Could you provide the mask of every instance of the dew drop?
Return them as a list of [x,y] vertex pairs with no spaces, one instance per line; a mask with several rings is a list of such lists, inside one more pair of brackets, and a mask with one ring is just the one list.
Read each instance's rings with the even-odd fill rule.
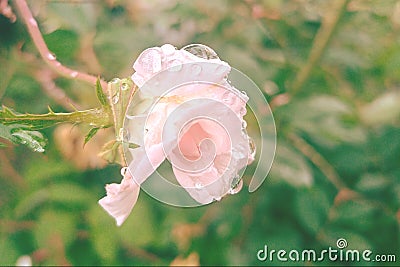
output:
[[239,110],[239,115],[243,117],[247,112],[246,108],[245,107],[241,107],[240,112]]
[[47,59],[52,61],[55,60],[56,60],[56,56],[54,54],[50,53],[47,54]]
[[179,72],[183,67],[182,62],[179,60],[173,60],[170,64],[168,70],[168,71],[173,72]]
[[232,103],[234,102],[233,99],[232,95],[229,91],[225,91],[223,95],[222,96],[223,102],[227,104],[228,105],[234,104]]
[[109,82],[115,84],[119,82],[121,80],[118,78],[114,78]]
[[123,83],[122,83],[120,88],[122,88],[120,89],[124,91],[128,89],[129,89],[129,84],[125,82]]
[[242,122],[242,129],[246,129],[247,125],[247,123],[244,119]]
[[120,174],[124,177],[128,170],[128,167],[123,167],[122,169],[121,167]]
[[175,47],[170,44],[163,44],[165,45],[161,46],[161,49],[163,53],[167,56],[169,56],[175,53],[176,49],[175,51]]
[[192,74],[195,75],[199,75],[201,73],[202,69],[203,68],[199,65],[195,64],[191,66]]
[[130,139],[130,135],[128,131],[126,129],[122,128],[121,128],[119,132],[119,137],[122,142],[127,143],[128,143]]
[[214,73],[217,75],[227,74],[229,70],[230,69],[226,66],[221,64],[218,64],[218,65],[215,69]]
[[197,189],[201,189],[203,187],[202,183],[198,182],[195,183],[195,188]]
[[235,186],[229,189],[228,193],[232,195],[235,194],[236,194],[241,191],[241,190],[243,187],[243,181],[244,180],[240,179]]
[[37,27],[38,26],[37,22],[34,18],[30,18],[29,20],[29,24],[35,27]]
[[245,91],[240,92],[245,96],[247,97],[247,92]]
[[209,60],[210,59],[219,59],[218,55],[217,54],[214,50],[207,46],[202,44],[191,44],[182,48],[182,50],[184,50],[200,58]]
[[71,72],[70,76],[73,78],[77,77],[78,76],[78,72],[76,71],[72,71],[74,72]]
[[119,101],[119,94],[118,93],[116,94],[112,97],[112,102],[113,104],[117,104]]
[[222,198],[223,197],[214,197],[214,201],[220,201]]

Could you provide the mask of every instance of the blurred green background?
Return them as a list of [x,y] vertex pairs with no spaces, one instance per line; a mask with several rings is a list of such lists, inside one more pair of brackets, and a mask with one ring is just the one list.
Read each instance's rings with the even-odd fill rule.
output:
[[[28,2],[50,49],[64,65],[110,79],[114,77],[128,77],[132,72],[131,65],[142,50],[169,42],[178,48],[191,43],[203,43],[213,48],[221,58],[248,75],[260,88],[271,105],[276,121],[278,140],[276,157],[271,171],[261,188],[252,194],[247,193],[249,178],[245,176],[245,188],[239,194],[225,198],[219,203],[192,209],[170,207],[151,198],[143,192],[128,220],[119,228],[96,202],[105,194],[104,184],[121,180],[118,165],[107,165],[96,156],[101,146],[112,137],[112,132],[103,130],[83,149],[83,137],[88,129],[63,125],[44,130],[49,142],[45,154],[35,153],[23,146],[10,145],[0,149],[0,265],[14,265],[21,255],[30,255],[34,265],[165,265],[171,264],[232,265],[383,265],[375,262],[259,262],[256,253],[266,245],[271,249],[326,249],[330,246],[336,248],[337,238],[346,238],[350,249],[370,249],[375,254],[395,254],[399,264],[400,252],[400,0],[361,0],[343,1],[312,0],[180,1],[120,1],[116,0],[80,1],[55,1],[33,0]],[[16,23],[0,14],[0,102],[20,112],[46,113],[48,104],[58,112],[71,110],[70,102],[83,109],[98,106],[93,86],[61,77],[51,71],[39,56],[18,14]]]

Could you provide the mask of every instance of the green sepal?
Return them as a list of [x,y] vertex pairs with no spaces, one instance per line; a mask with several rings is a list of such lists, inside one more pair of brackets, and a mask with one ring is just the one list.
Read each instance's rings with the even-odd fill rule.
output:
[[95,127],[93,128],[91,128],[87,135],[86,134],[83,146],[85,146],[89,140],[91,140],[98,131],[98,130],[102,128]]
[[101,87],[100,77],[98,77],[96,81],[96,95],[100,103],[103,107],[105,107],[109,108],[110,106],[108,101],[107,96],[104,92],[102,86]]

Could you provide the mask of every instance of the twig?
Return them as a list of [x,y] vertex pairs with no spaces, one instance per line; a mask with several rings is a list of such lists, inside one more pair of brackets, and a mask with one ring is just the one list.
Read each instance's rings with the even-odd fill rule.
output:
[[65,109],[69,111],[74,111],[75,109],[73,108],[80,109],[80,106],[74,101],[67,96],[63,90],[56,85],[51,74],[49,69],[39,69],[39,70],[35,72],[36,79],[38,80],[41,85],[41,87],[46,94],[50,97],[58,104],[65,108]]
[[290,134],[288,137],[294,144],[298,150],[302,152],[306,156],[317,166],[326,177],[339,191],[348,187],[344,184],[335,170],[327,160],[310,145],[301,138],[294,134]]
[[6,156],[5,152],[1,151],[0,152],[0,166],[4,174],[10,178],[8,180],[13,182],[16,185],[20,187],[24,187],[27,185],[26,184],[25,180],[21,176],[15,169],[12,165],[10,161],[9,157]]
[[[76,70],[71,69],[63,65],[58,61],[57,61],[55,56],[48,48],[39,29],[37,22],[33,16],[25,0],[15,0],[15,5],[17,9],[24,21],[27,27],[29,33],[36,47],[44,61],[53,69],[59,74],[65,77],[71,78],[87,82],[92,84],[96,84],[97,77],[86,73],[80,72]],[[102,80],[101,82],[103,88],[107,88],[107,83]]]
[[313,69],[317,65],[329,43],[334,32],[337,27],[338,23],[343,15],[347,5],[350,0],[336,0],[332,6],[332,13],[329,14],[324,18],[321,26],[315,37],[306,65],[299,71],[293,83],[292,88],[292,95],[297,94],[304,84],[308,79]]

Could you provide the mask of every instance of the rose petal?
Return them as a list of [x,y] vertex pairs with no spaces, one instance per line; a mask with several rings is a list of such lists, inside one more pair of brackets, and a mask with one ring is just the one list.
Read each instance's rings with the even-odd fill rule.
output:
[[130,214],[132,209],[136,203],[139,195],[140,187],[132,178],[128,171],[123,179],[119,185],[115,183],[106,185],[107,196],[99,200],[98,202],[116,221],[117,226],[121,226],[122,224]]

